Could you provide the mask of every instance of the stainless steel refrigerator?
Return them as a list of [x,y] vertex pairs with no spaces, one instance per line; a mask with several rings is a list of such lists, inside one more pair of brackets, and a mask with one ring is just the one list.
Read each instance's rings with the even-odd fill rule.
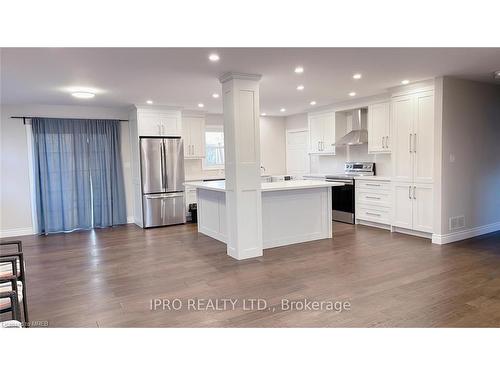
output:
[[185,223],[186,219],[184,199],[184,161],[183,142],[180,137],[141,137],[140,142],[141,176],[143,200],[143,222],[145,228]]

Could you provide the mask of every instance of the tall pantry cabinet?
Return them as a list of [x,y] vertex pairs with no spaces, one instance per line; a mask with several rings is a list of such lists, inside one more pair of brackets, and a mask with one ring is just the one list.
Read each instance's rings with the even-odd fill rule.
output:
[[392,145],[393,182],[393,209],[392,226],[428,233],[433,233],[433,187],[434,155],[434,90],[429,90],[406,95],[394,96],[391,103],[392,131],[394,141]]

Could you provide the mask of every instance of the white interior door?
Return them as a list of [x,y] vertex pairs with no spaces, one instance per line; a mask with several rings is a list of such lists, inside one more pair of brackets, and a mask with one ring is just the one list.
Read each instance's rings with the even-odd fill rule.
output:
[[434,96],[432,92],[418,94],[415,99],[415,111],[413,143],[414,157],[414,181],[417,183],[431,183],[433,180],[434,143]]
[[393,167],[393,178],[397,181],[409,181],[413,180],[412,165],[413,156],[410,148],[413,137],[413,105],[414,101],[411,96],[406,96],[393,99],[392,106],[392,131],[393,135],[392,150],[393,155],[392,159]]
[[294,175],[296,174],[300,175],[309,173],[310,166],[308,150],[308,140],[309,132],[306,130],[302,130],[298,131],[287,131],[286,142],[287,140],[286,149],[286,158],[287,174]]
[[428,185],[424,184],[415,184],[413,189],[413,229],[424,232],[433,233],[433,189],[431,184]]
[[397,182],[393,184],[393,212],[392,225],[403,228],[412,229],[412,221],[413,217],[412,212],[413,195],[412,185],[408,183],[397,183]]

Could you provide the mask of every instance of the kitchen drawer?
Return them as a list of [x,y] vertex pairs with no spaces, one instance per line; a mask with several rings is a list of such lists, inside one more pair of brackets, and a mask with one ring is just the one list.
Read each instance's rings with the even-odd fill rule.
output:
[[386,190],[390,191],[391,189],[391,182],[387,181],[367,180],[356,180],[355,184],[356,188],[362,189],[379,190]]
[[375,206],[371,205],[357,205],[355,215],[356,219],[363,220],[385,224],[390,224],[390,209],[386,207]]
[[355,194],[357,203],[363,205],[373,205],[387,207],[391,207],[391,192],[387,190],[381,190],[360,189],[356,188]]

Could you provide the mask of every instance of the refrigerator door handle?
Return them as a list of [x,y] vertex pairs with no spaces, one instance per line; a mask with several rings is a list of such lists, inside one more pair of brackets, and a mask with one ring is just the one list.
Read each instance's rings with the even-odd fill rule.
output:
[[164,172],[165,168],[164,163],[164,154],[163,143],[164,142],[160,143],[160,165],[161,171],[160,175],[161,187],[164,191],[165,190],[164,181]]
[[166,156],[166,152],[165,139],[162,143],[163,150],[162,161],[163,165],[162,178],[164,179],[165,183],[163,189],[164,187],[164,191],[167,191],[168,189],[168,178],[167,169],[166,164],[167,166]]

